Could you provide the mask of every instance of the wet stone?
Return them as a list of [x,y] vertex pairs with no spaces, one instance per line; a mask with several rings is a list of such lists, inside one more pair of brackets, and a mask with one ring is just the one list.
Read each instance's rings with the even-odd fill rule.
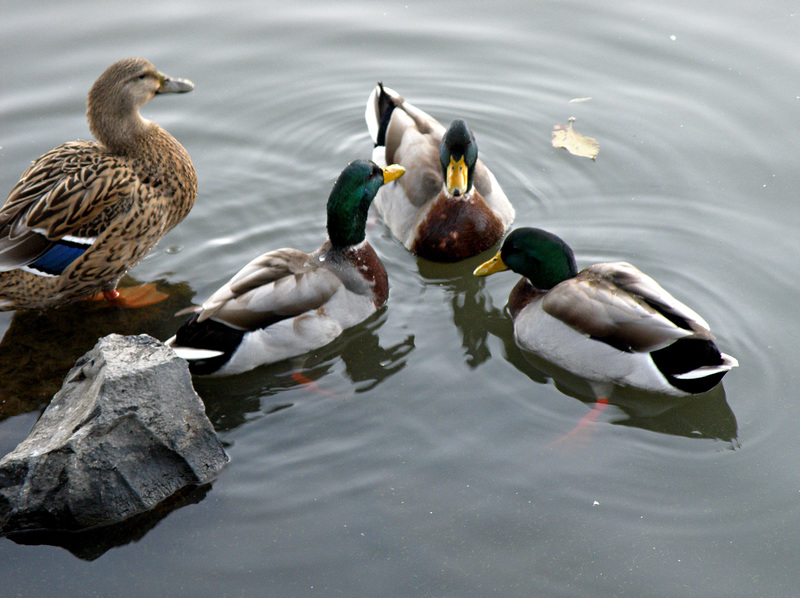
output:
[[0,461],[0,534],[36,529],[77,530],[119,522],[150,509],[186,486],[204,484],[211,480],[229,460],[205,412],[203,403],[194,390],[186,363],[160,342],[146,335],[122,336],[113,334],[99,340],[96,346],[76,362],[60,389],[33,428],[29,436]]

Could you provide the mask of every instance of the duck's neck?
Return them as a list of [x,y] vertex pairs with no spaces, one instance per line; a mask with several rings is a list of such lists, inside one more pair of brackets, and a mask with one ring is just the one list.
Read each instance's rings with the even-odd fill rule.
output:
[[335,262],[347,260],[349,261],[351,257],[368,246],[366,239],[358,243],[351,245],[334,244],[329,237],[319,251],[321,255],[326,256],[326,259],[331,259]]
[[532,301],[547,293],[538,289],[526,278],[522,277],[513,288],[509,295],[507,306],[508,311],[513,321],[523,309]]
[[192,207],[197,193],[197,176],[187,151],[173,136],[153,122],[142,118],[136,110],[133,114],[113,118],[105,117],[90,118],[90,127],[97,140],[113,155],[125,158],[133,163],[140,180],[158,189],[166,196],[174,198],[174,205],[167,223],[167,231],[184,218]]
[[328,239],[319,250],[319,255],[326,266],[337,271],[344,284],[352,290],[358,291],[365,280],[371,290],[373,302],[376,308],[382,306],[388,298],[389,287],[387,273],[379,257],[369,243],[365,240],[357,244],[344,247],[337,247],[332,245]]
[[468,202],[472,201],[475,197],[481,197],[480,194],[476,194],[474,186],[470,186],[466,193],[459,195],[454,195],[448,190],[446,182],[443,182],[440,198],[442,196],[451,201],[459,201]]
[[94,102],[90,102],[87,111],[87,117],[92,135],[111,152],[118,155],[130,155],[141,152],[148,136],[156,134],[159,127],[154,123],[143,118],[137,109],[111,112],[98,110]]

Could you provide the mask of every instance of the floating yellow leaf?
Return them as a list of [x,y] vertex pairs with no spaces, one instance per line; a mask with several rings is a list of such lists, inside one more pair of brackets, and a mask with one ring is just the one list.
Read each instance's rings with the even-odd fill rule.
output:
[[573,130],[574,117],[570,117],[568,125],[555,125],[552,132],[552,146],[567,149],[571,154],[589,158],[594,160],[599,151],[599,143],[593,138],[584,136]]

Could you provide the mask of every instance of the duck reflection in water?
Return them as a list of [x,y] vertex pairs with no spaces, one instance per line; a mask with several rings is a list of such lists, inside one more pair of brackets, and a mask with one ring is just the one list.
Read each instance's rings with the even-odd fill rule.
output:
[[217,431],[229,431],[250,420],[253,413],[272,414],[293,406],[286,398],[286,391],[302,387],[306,393],[321,398],[342,396],[332,389],[327,377],[336,375],[337,364],[341,363],[357,394],[371,390],[393,375],[405,368],[408,356],[415,347],[413,334],[387,348],[381,346],[378,332],[386,320],[386,307],[362,323],[344,331],[337,339],[325,346],[306,354],[268,365],[231,377],[194,377],[194,386],[206,405],[207,415]]
[[602,413],[607,423],[689,438],[712,439],[730,443],[733,448],[738,448],[738,424],[734,413],[728,404],[724,387],[720,384],[705,393],[680,397],[615,386],[606,403],[600,403],[589,382],[518,347],[515,342],[510,321],[505,317],[507,325],[505,331],[501,331],[499,326],[493,329],[504,345],[505,358],[517,369],[539,384],[547,384],[551,381],[557,390],[566,395],[577,399],[591,406],[591,410],[581,419],[582,423],[555,440],[554,445],[565,444],[572,439],[578,440],[583,435],[588,438],[592,429],[587,424],[597,420]]
[[[520,228],[509,234],[497,255],[477,268],[474,275],[483,276],[509,269],[523,276],[510,294],[507,308],[513,322],[512,336],[528,357],[541,359],[539,366],[555,379],[565,382],[567,372],[590,392],[596,406],[568,436],[575,434],[592,421],[606,408],[613,394],[618,404],[627,393],[689,398],[696,404],[696,397],[713,391],[727,372],[738,365],[736,359],[719,351],[707,324],[698,314],[674,298],[651,278],[627,263],[596,264],[578,272],[572,250],[558,237],[542,229]],[[638,397],[632,405],[650,408],[658,404]],[[726,440],[735,439],[735,421],[734,425]],[[674,398],[666,404],[679,402]]]
[[[44,310],[25,310],[3,313],[2,317],[7,317],[11,320],[0,342],[0,378],[3,382],[0,391],[0,421],[19,414],[42,410],[61,386],[63,380],[78,358],[93,348],[98,339],[112,333],[127,335],[146,334],[163,340],[169,333],[172,313],[191,302],[192,292],[187,283],[168,283],[162,279],[146,285],[157,292],[167,294],[166,299],[145,309],[122,309],[105,301],[84,300],[73,303],[68,306]],[[140,286],[142,282],[127,276],[121,281],[124,287]]]
[[464,360],[467,366],[473,369],[487,361],[491,356],[488,341],[489,334],[486,319],[490,308],[486,304],[491,301],[482,292],[484,281],[471,275],[472,270],[482,260],[478,257],[453,264],[443,264],[417,258],[417,262],[419,273],[427,284],[435,285],[444,291],[452,308],[453,323],[461,336],[461,341],[464,352]]

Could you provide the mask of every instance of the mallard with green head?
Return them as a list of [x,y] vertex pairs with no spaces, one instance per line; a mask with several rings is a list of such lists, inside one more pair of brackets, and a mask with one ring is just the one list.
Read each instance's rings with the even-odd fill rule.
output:
[[515,211],[494,176],[478,157],[478,147],[473,134],[463,119],[455,119],[447,129],[434,118],[408,102],[395,91],[379,83],[369,96],[365,116],[369,132],[375,144],[373,159],[377,164],[398,163],[408,172],[404,178],[381,189],[375,201],[376,210],[394,235],[414,254],[433,261],[454,262],[470,257],[488,249],[501,239],[514,219]]
[[138,292],[128,300],[115,289],[124,273],[148,254],[162,236],[178,224],[191,210],[197,194],[197,178],[191,159],[181,144],[165,130],[140,115],[140,108],[159,94],[189,92],[194,86],[190,81],[168,77],[143,58],[127,58],[112,64],[96,81],[88,94],[87,115],[90,130],[97,140],[67,142],[42,155],[25,171],[0,210],[0,309],[37,309],[53,307],[102,293],[107,299],[129,306],[147,304],[164,296]]
[[588,381],[598,399],[607,400],[614,385],[677,396],[702,393],[715,387],[727,372],[739,364],[735,358],[720,352],[705,320],[662,288],[657,282],[627,262],[603,263],[590,266],[578,272],[573,251],[561,238],[541,229],[519,228],[509,234],[497,255],[477,268],[474,275],[483,276],[508,269],[523,276],[510,293],[507,308],[513,320],[516,343],[522,348]]
[[366,239],[365,227],[369,208],[379,188],[403,175],[403,168],[394,164],[383,168],[369,161],[357,160],[348,165],[335,182],[327,203],[327,240],[313,254],[294,249],[280,249],[263,254],[248,264],[200,306],[188,310],[194,313],[166,343],[188,362],[191,372],[201,375],[224,375],[237,373],[302,354],[331,342],[346,329],[364,320],[385,304],[388,297],[388,277],[381,261]]

